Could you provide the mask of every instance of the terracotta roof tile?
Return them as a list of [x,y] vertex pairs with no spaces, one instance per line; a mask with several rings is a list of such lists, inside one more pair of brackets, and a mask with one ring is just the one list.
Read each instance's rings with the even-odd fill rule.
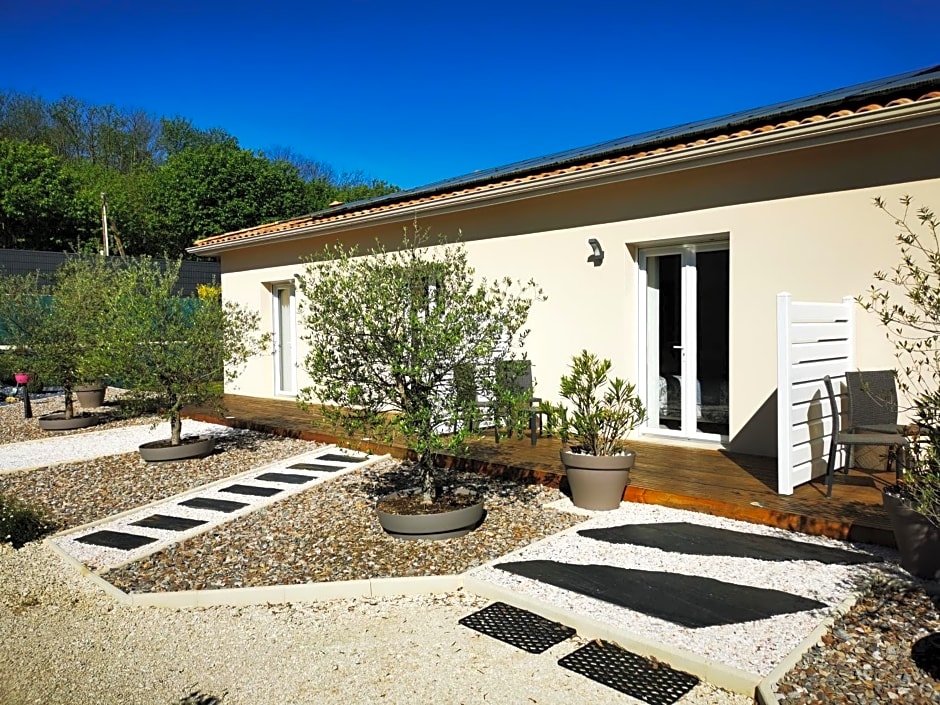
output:
[[846,108],[837,110],[826,115],[815,114],[799,119],[792,118],[773,124],[766,124],[739,130],[731,134],[719,133],[704,138],[613,156],[547,169],[530,174],[473,185],[427,194],[401,201],[392,201],[338,213],[322,212],[298,218],[261,225],[206,238],[196,242],[196,247],[237,242],[259,236],[299,229],[309,226],[343,221],[359,215],[405,210],[415,206],[458,196],[480,193],[509,185],[531,183],[562,175],[623,163],[637,159],[699,147],[797,127],[801,125],[817,123],[924,101],[940,98],[940,91],[930,91],[914,99],[907,97],[898,97],[884,104],[872,103],[851,110]]

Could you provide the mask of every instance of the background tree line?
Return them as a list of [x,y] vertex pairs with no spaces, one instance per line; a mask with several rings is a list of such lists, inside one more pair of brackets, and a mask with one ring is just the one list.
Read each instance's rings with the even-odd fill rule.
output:
[[237,138],[220,128],[199,129],[184,117],[157,118],[142,111],[92,105],[69,96],[54,102],[15,92],[0,92],[0,248],[96,253],[102,244],[102,193],[106,193],[109,231],[118,236],[126,254],[178,257],[198,238],[318,211],[335,201],[349,202],[391,193],[399,189],[383,181],[368,179],[361,172],[337,174],[331,166],[303,156],[286,147],[275,147],[264,153],[240,148]]

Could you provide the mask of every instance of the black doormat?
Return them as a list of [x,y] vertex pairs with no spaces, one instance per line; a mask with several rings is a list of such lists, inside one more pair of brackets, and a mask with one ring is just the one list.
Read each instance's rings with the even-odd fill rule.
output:
[[640,656],[611,643],[600,640],[594,640],[559,660],[559,665],[627,695],[654,705],[671,705],[683,697],[700,682],[698,678],[690,674],[676,670],[660,662]]
[[695,555],[740,557],[771,561],[788,561],[792,560],[815,561],[828,564],[857,564],[881,562],[881,558],[867,553],[823,546],[776,537],[751,534],[737,531],[682,522],[669,523],[630,524],[605,528],[580,530],[578,535],[615,544],[631,544],[654,548],[670,552]]
[[76,539],[75,540],[82,543],[107,547],[123,550],[132,550],[156,541],[155,538],[128,533],[105,530],[100,530]]
[[368,456],[361,456],[332,453],[328,453],[316,458],[318,460],[341,462],[351,464],[367,461]]
[[254,478],[262,481],[279,482],[291,484],[302,484],[313,481],[315,478],[311,476],[287,473],[268,472],[260,475]]
[[282,489],[278,488],[239,484],[234,484],[219,490],[222,492],[252,496],[270,497],[283,491]]
[[245,503],[223,500],[197,497],[192,499],[186,500],[179,503],[181,505],[199,509],[204,509],[229,513],[249,505]]
[[286,467],[289,469],[297,469],[313,471],[335,472],[346,469],[340,466],[312,463],[297,463]]
[[690,628],[697,628],[760,620],[782,614],[826,608],[824,603],[781,591],[740,585],[697,576],[622,568],[596,564],[578,565],[545,560],[500,563],[494,566],[504,570]]
[[496,602],[459,620],[460,624],[530,653],[539,654],[576,634],[576,630],[533,613],[501,602]]
[[133,525],[172,531],[185,531],[207,523],[206,521],[187,518],[156,514],[132,523]]

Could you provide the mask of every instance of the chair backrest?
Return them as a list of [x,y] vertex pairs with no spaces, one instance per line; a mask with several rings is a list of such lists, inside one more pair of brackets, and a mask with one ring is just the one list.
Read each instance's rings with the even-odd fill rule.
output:
[[846,382],[849,405],[848,416],[849,427],[877,424],[896,424],[898,415],[898,403],[894,372],[890,370],[875,370],[871,371],[846,371]]
[[532,364],[530,360],[504,360],[496,363],[496,373],[498,381],[501,385],[519,392],[527,392],[532,393],[534,385],[532,371]]
[[838,435],[840,428],[840,411],[837,403],[832,381],[829,375],[824,376],[824,382],[829,399],[832,422],[832,438],[834,443]]

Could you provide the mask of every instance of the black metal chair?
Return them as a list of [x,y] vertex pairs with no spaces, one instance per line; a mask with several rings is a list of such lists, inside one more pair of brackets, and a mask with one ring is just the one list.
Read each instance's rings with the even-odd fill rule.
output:
[[498,387],[507,391],[505,398],[487,399],[479,399],[480,385],[476,375],[487,373],[475,370],[467,365],[459,365],[454,374],[455,390],[465,411],[465,418],[469,419],[468,428],[472,431],[474,426],[473,419],[479,417],[481,409],[489,412],[489,420],[493,425],[495,443],[500,443],[501,431],[506,426],[510,435],[515,429],[515,420],[521,416],[526,416],[532,446],[536,445],[538,437],[542,430],[542,421],[540,408],[541,398],[533,396],[534,386],[531,360],[507,360],[497,362],[489,373],[497,376]]
[[827,489],[827,497],[832,497],[832,491],[836,452],[839,446],[847,446],[850,450],[850,461],[844,469],[845,474],[851,465],[851,449],[857,446],[881,446],[895,449],[897,459],[896,468],[896,475],[898,479],[903,471],[904,451],[909,444],[907,437],[899,433],[873,432],[860,433],[841,430],[841,415],[830,375],[825,375],[824,382],[829,399],[832,424],[831,442],[828,456],[826,481]]
[[[898,398],[894,372],[889,370],[848,371],[845,376],[848,401],[847,430],[853,433],[875,433],[904,434],[908,426],[898,423]],[[898,461],[890,451],[886,461],[886,471],[890,470],[892,463]],[[853,464],[853,451],[850,449],[849,466]]]

